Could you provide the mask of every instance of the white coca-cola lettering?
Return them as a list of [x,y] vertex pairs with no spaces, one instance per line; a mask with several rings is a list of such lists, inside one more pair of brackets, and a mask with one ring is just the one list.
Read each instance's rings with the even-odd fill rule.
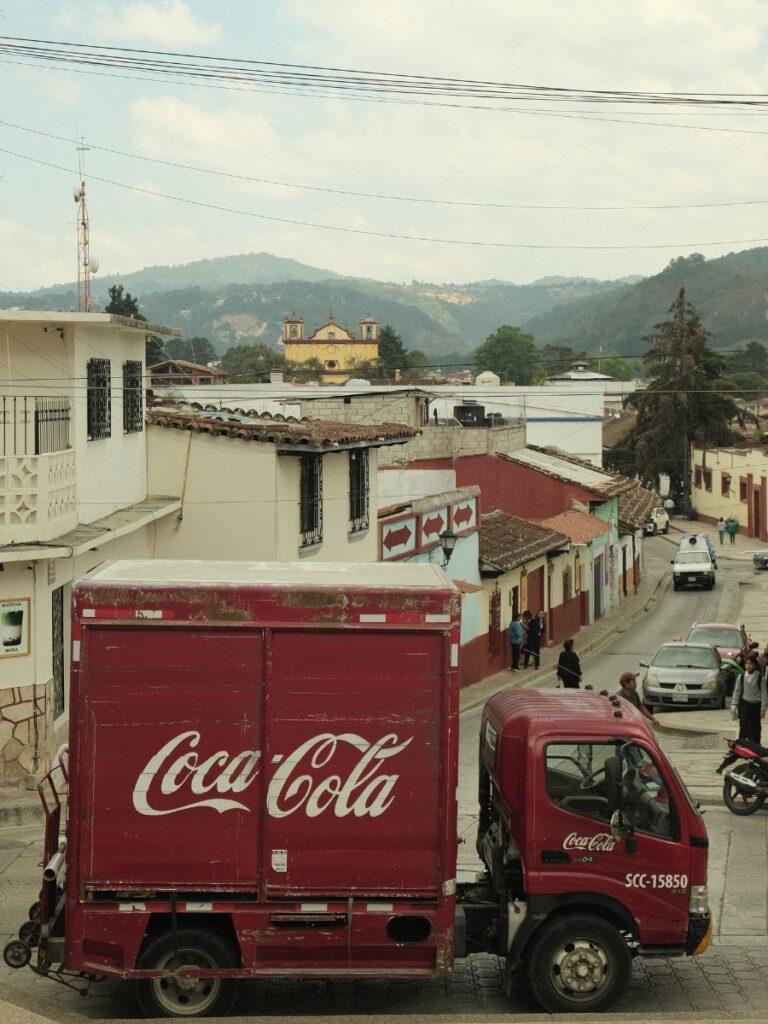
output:
[[575,833],[570,833],[565,838],[563,842],[563,849],[567,851],[571,850],[582,851],[611,852],[615,847],[615,841],[609,833],[600,833],[589,836]]
[[[332,806],[335,817],[345,817],[349,815],[377,817],[386,811],[394,799],[393,790],[399,778],[398,774],[379,774],[383,762],[399,753],[409,745],[412,737],[399,744],[397,734],[387,734],[375,743],[369,743],[361,737],[352,733],[337,735],[326,733],[308,740],[282,763],[271,779],[267,799],[268,814],[273,817],[287,817],[302,808],[307,816],[314,819]],[[335,754],[340,743],[348,743],[361,753],[361,757],[346,779],[335,773],[319,779],[314,772],[327,766]]]
[[[139,813],[149,816],[167,815],[196,807],[209,807],[221,813],[235,809],[249,810],[246,805],[236,800],[214,797],[163,809],[151,806],[148,799],[150,789],[158,775],[160,793],[166,797],[176,793],[188,783],[192,793],[198,796],[215,791],[220,794],[244,791],[257,776],[261,751],[246,750],[231,758],[227,751],[218,751],[201,761],[196,749],[201,737],[198,731],[188,731],[178,735],[165,744],[149,761],[137,780],[133,792],[133,806]],[[172,756],[185,746],[189,748],[171,761]],[[223,769],[216,774],[216,767]]]
[[[396,734],[388,734],[372,743],[353,733],[323,733],[306,741],[281,761],[270,782],[267,797],[267,810],[271,817],[286,817],[301,809],[309,817],[315,817],[332,808],[334,816],[377,817],[386,811],[394,799],[394,789],[400,775],[381,773],[383,763],[403,750],[411,743],[412,737],[400,743]],[[202,735],[191,729],[172,737],[147,763],[133,788],[133,807],[144,816],[162,816],[205,806],[221,813],[231,810],[251,810],[246,804],[222,795],[244,792],[258,776],[261,751],[244,750],[234,756],[222,749],[202,758],[197,749]],[[317,772],[326,767],[343,744],[351,746],[356,752],[356,764],[344,777],[336,771],[318,779]],[[173,807],[168,799],[181,791],[187,791],[199,798]]]

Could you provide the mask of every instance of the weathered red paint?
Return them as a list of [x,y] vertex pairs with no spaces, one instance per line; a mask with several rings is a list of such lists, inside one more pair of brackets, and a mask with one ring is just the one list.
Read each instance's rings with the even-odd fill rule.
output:
[[475,483],[480,486],[485,511],[500,509],[510,514],[540,520],[560,513],[569,508],[574,500],[587,504],[595,499],[595,495],[577,485],[555,478],[531,468],[496,455],[478,455],[458,458],[454,462],[457,488]]
[[[434,974],[452,958],[456,847],[457,657],[459,595],[448,581],[428,588],[372,588],[364,583],[352,584],[323,601],[322,585],[219,588],[153,584],[151,602],[133,586],[81,582],[74,590],[74,622],[80,636],[80,660],[73,663],[71,741],[70,833],[68,855],[66,961],[71,970],[132,974],[150,914],[168,911],[161,894],[172,892],[182,901],[201,893],[234,918],[246,973],[267,973],[286,968],[318,972],[354,965],[362,973]],[[270,923],[276,911],[300,913],[307,901],[328,901],[327,912],[347,913],[352,899],[354,930],[286,929]],[[428,942],[398,947],[385,936],[388,917],[414,906],[433,923]],[[115,892],[152,894],[141,898],[113,897]],[[243,614],[235,625],[225,615],[233,608]],[[151,604],[152,617],[135,617]]]

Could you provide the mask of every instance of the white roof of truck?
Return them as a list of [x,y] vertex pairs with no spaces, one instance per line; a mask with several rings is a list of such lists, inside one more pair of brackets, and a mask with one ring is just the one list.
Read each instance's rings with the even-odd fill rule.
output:
[[94,569],[87,576],[88,581],[131,584],[156,585],[276,585],[311,587],[345,587],[349,586],[427,588],[444,589],[455,585],[439,565],[426,563],[325,563],[309,560],[302,562],[265,562],[186,560],[114,560]]

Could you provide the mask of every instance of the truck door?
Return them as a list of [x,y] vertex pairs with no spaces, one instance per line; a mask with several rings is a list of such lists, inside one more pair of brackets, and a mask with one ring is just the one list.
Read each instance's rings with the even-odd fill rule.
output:
[[[688,926],[690,854],[683,816],[677,810],[661,770],[649,749],[636,743],[574,740],[553,742],[541,741],[537,752],[535,858],[530,858],[532,892],[553,894],[592,893],[615,900],[627,908],[639,924],[643,945],[683,944]],[[605,773],[605,760],[618,755],[621,759],[626,814],[634,826],[634,842],[612,839]]]

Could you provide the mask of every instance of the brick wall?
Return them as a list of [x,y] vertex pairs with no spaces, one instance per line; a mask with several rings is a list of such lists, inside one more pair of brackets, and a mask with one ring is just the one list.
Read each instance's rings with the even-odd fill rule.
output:
[[403,424],[415,427],[420,426],[419,401],[424,402],[410,393],[393,394],[350,395],[348,401],[343,397],[334,397],[311,399],[301,397],[301,414],[311,418],[372,425],[386,422]]
[[525,446],[525,425],[520,423],[488,428],[469,428],[453,425],[424,426],[420,435],[404,445],[382,449],[380,457],[380,466],[427,460],[450,459],[481,455],[492,455],[498,453],[509,453]]

